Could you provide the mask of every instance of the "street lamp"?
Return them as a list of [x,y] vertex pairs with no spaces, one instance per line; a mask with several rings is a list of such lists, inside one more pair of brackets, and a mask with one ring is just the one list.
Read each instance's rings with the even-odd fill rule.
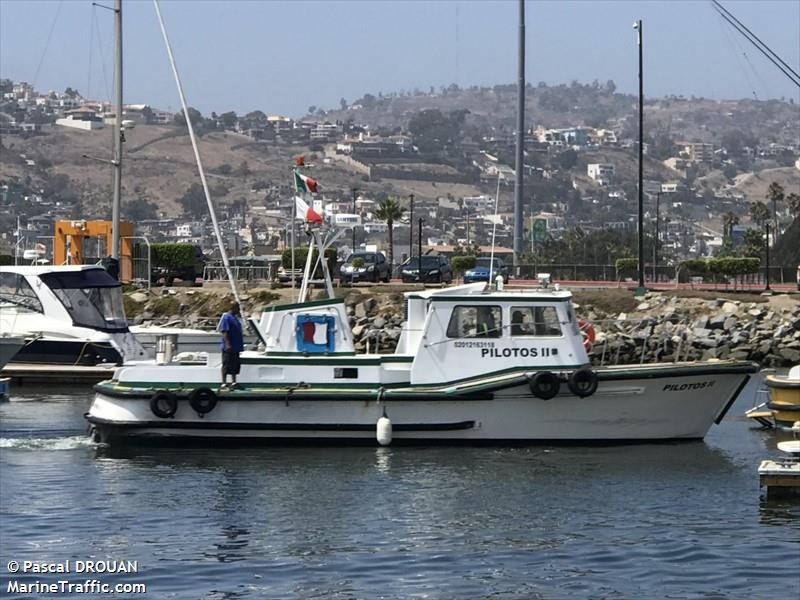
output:
[[[357,214],[356,211],[356,204],[358,188],[352,188],[353,202],[353,215]],[[352,230],[352,240],[353,254],[356,250],[356,227],[354,223]]]
[[769,246],[770,238],[770,228],[768,219],[765,223],[765,254],[766,260],[765,277],[766,283],[765,288],[765,292],[771,292],[770,283],[770,251]]
[[413,222],[414,200],[414,194],[409,194],[410,203],[409,226],[409,261],[413,254]]
[[633,28],[638,31],[638,45],[639,67],[638,73],[639,79],[639,137],[638,160],[638,270],[639,282],[637,292],[638,295],[643,295],[645,291],[644,278],[644,249],[643,226],[643,33],[642,20],[640,19],[633,24]]
[[420,278],[420,281],[422,281],[422,229],[424,219],[420,217],[418,221],[418,274]]
[[656,192],[656,209],[655,232],[655,236],[653,242],[653,282],[655,283],[657,279],[657,270],[658,256],[657,252],[659,239],[659,210],[660,198],[661,192]]

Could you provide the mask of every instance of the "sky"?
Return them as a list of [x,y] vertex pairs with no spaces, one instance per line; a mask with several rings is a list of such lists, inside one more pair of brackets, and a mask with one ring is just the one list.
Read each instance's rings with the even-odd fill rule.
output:
[[[162,0],[161,7],[189,104],[206,115],[233,110],[240,114],[255,110],[295,117],[304,115],[309,107],[337,108],[342,97],[351,102],[367,93],[436,88],[454,83],[462,86],[513,83],[517,78],[518,1],[514,0],[364,0],[358,1]],[[719,99],[800,97],[797,87],[717,15],[709,0],[635,1],[526,1],[526,81],[550,84],[615,80],[619,92],[637,93],[638,54],[633,21],[643,19],[645,96],[692,95]],[[0,0],[0,77],[30,82],[40,91],[75,88],[91,99],[110,99],[113,93],[113,12],[83,0]],[[123,0],[125,103],[144,103],[175,112],[180,104],[151,0]],[[800,73],[800,0],[723,0],[723,5],[795,69]]]

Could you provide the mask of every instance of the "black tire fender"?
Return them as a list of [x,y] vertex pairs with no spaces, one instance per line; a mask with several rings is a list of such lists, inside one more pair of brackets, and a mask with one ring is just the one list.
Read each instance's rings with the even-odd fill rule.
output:
[[529,380],[529,387],[533,395],[544,400],[549,400],[556,396],[559,392],[561,382],[559,376],[552,372],[548,371],[539,371]]
[[174,394],[166,390],[158,390],[153,395],[150,401],[150,408],[154,415],[160,418],[172,418],[176,412],[177,408],[177,399]]
[[598,385],[598,379],[596,374],[591,368],[582,368],[573,372],[568,379],[568,387],[573,394],[582,398],[590,396],[596,392]]
[[188,396],[190,405],[198,414],[203,415],[209,413],[215,408],[218,401],[218,398],[215,392],[209,388],[204,387],[195,389]]

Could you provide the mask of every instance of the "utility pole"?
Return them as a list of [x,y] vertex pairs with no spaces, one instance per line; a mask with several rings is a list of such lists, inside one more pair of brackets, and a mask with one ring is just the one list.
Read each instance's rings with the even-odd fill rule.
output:
[[655,236],[653,242],[653,282],[655,283],[657,279],[658,248],[659,236],[659,209],[661,192],[656,192],[656,209],[655,232]]
[[514,217],[513,252],[513,260],[517,276],[519,273],[523,239],[523,189],[524,181],[523,177],[524,167],[524,122],[525,100],[525,0],[519,0],[519,29],[518,52],[518,100],[516,142],[516,161],[515,184]]
[[[353,215],[357,214],[356,211],[356,205],[358,188],[352,188],[353,204]],[[352,231],[352,252],[355,253],[356,251],[356,226],[354,223]]]
[[115,0],[115,9],[116,57],[115,75],[116,101],[116,115],[114,127],[114,154],[112,162],[114,169],[114,182],[112,206],[112,242],[111,257],[119,262],[120,255],[120,216],[122,172],[122,149],[123,133],[122,124],[123,102],[122,22],[122,0]]
[[639,79],[639,137],[638,160],[638,276],[639,280],[637,294],[642,296],[645,292],[644,275],[644,243],[643,220],[643,38],[642,21],[641,19],[634,23],[634,27],[638,32]]
[[765,220],[765,255],[766,259],[765,278],[766,282],[765,289],[766,293],[771,291],[770,284],[770,230],[769,222]]
[[413,223],[414,201],[414,194],[409,194],[410,204],[409,227],[409,261],[413,255]]
[[420,281],[422,281],[422,230],[424,219],[420,217],[418,221],[418,274],[420,278]]

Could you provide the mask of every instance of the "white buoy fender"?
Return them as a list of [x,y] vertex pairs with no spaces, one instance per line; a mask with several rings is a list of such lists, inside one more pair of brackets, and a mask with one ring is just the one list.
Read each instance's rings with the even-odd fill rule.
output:
[[381,446],[387,446],[391,444],[392,438],[392,424],[390,418],[383,416],[378,419],[376,427],[376,439]]

